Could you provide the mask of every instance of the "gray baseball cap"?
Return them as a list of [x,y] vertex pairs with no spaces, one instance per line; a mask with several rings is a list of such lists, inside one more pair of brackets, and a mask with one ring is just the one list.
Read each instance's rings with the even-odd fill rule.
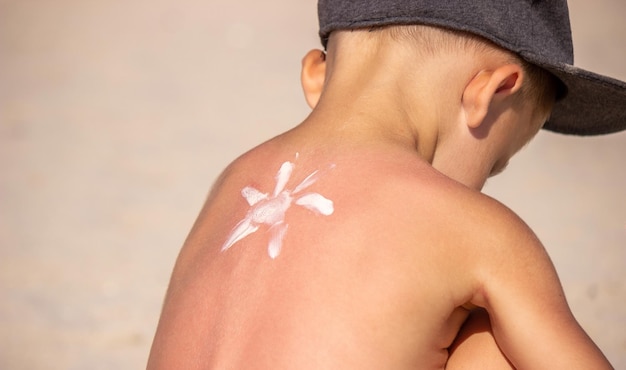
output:
[[555,105],[550,119],[543,128],[551,131],[574,135],[600,135],[626,130],[626,83],[573,66],[573,49],[567,0],[318,0],[318,11],[321,41],[325,48],[329,37],[333,31],[376,27],[380,26],[421,24],[437,26],[471,33],[482,37],[499,46],[515,53],[528,62],[544,68],[560,80],[566,88],[566,93]]

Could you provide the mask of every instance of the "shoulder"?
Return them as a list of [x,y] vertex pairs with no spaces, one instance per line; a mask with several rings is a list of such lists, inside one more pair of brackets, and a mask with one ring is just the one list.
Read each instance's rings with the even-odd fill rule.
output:
[[491,281],[497,281],[502,275],[521,276],[529,271],[523,270],[530,265],[534,265],[541,273],[546,272],[552,276],[553,267],[544,247],[533,231],[516,213],[500,202],[484,194],[469,188],[439,173],[431,168],[418,166],[402,174],[400,167],[387,173],[394,180],[387,180],[377,189],[385,203],[383,207],[394,221],[388,224],[389,231],[404,237],[406,247],[416,253],[423,253],[417,249],[432,248],[435,253],[430,255],[439,258],[438,263],[460,280],[471,281],[475,284],[474,289],[479,290]]
[[374,222],[385,227],[388,232],[396,233],[406,240],[407,247],[414,247],[417,241],[437,245],[458,255],[462,255],[464,250],[475,255],[509,249],[513,241],[520,243],[526,242],[535,245],[537,241],[533,232],[515,213],[501,203],[479,192],[462,185],[437,171],[426,162],[407,158],[369,158],[362,156],[354,161],[339,161],[329,183],[332,187],[330,194],[338,194],[338,212],[344,206],[352,217],[369,217],[365,222]]
[[415,292],[415,282],[431,281],[431,288],[438,287],[440,295],[451,297],[450,305],[457,307],[470,302],[476,305],[484,305],[483,292],[499,292],[501,287],[507,286],[509,277],[515,277],[515,283],[521,283],[530,266],[537,266],[541,274],[547,271],[550,279],[551,263],[543,247],[531,229],[512,211],[501,203],[477,191],[470,189],[438,172],[425,162],[407,160],[398,162],[397,158],[362,158],[346,163],[341,160],[324,186],[331,186],[323,192],[336,202],[333,229],[343,245],[359,246],[361,255],[367,249],[381,267],[385,263],[413,283],[406,285]]
[[370,177],[373,181],[367,181],[365,189],[377,194],[391,207],[402,211],[397,215],[406,217],[414,221],[428,221],[428,225],[433,231],[456,230],[472,245],[479,245],[483,246],[487,243],[495,247],[510,238],[516,239],[521,237],[535,239],[534,234],[522,219],[510,209],[500,202],[480,192],[470,188],[440,173],[427,163],[393,164],[381,163],[366,169],[366,175],[355,176],[359,178]]

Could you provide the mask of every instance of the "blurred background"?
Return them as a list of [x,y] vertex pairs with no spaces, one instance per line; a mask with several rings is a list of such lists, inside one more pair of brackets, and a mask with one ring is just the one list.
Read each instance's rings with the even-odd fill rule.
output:
[[[131,369],[144,367],[174,260],[216,176],[231,160],[249,148],[297,124],[309,113],[299,87],[300,58],[310,49],[319,47],[315,1],[112,0],[0,0],[0,369]],[[618,369],[626,366],[626,133],[583,139],[544,132],[515,159],[504,174],[490,181],[485,190],[520,214],[544,241],[561,277],[571,307],[583,326]],[[577,64],[626,81],[626,2],[619,0],[569,0]]]

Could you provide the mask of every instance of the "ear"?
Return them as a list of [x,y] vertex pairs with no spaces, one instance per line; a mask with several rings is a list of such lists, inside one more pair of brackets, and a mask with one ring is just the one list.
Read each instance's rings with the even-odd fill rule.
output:
[[317,104],[324,86],[326,69],[326,56],[324,52],[318,49],[316,49],[308,52],[302,60],[301,82],[306,101],[311,108],[314,108]]
[[522,67],[516,64],[508,64],[491,71],[482,71],[474,77],[468,84],[463,92],[462,103],[465,114],[466,124],[473,129],[478,128],[483,122],[493,104],[508,101],[507,99],[515,96],[521,90],[524,75]]

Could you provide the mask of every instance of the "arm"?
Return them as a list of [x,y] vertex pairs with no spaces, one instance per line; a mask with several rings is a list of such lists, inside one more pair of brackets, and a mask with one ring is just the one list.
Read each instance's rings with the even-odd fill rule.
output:
[[602,353],[586,334],[576,321],[568,306],[556,272],[544,248],[529,228],[511,212],[498,205],[493,212],[488,212],[486,218],[482,220],[482,232],[476,232],[481,262],[476,267],[477,276],[479,276],[476,293],[471,302],[476,305],[485,308],[489,314],[494,336],[500,348],[513,365],[519,369],[608,369],[612,368]]

